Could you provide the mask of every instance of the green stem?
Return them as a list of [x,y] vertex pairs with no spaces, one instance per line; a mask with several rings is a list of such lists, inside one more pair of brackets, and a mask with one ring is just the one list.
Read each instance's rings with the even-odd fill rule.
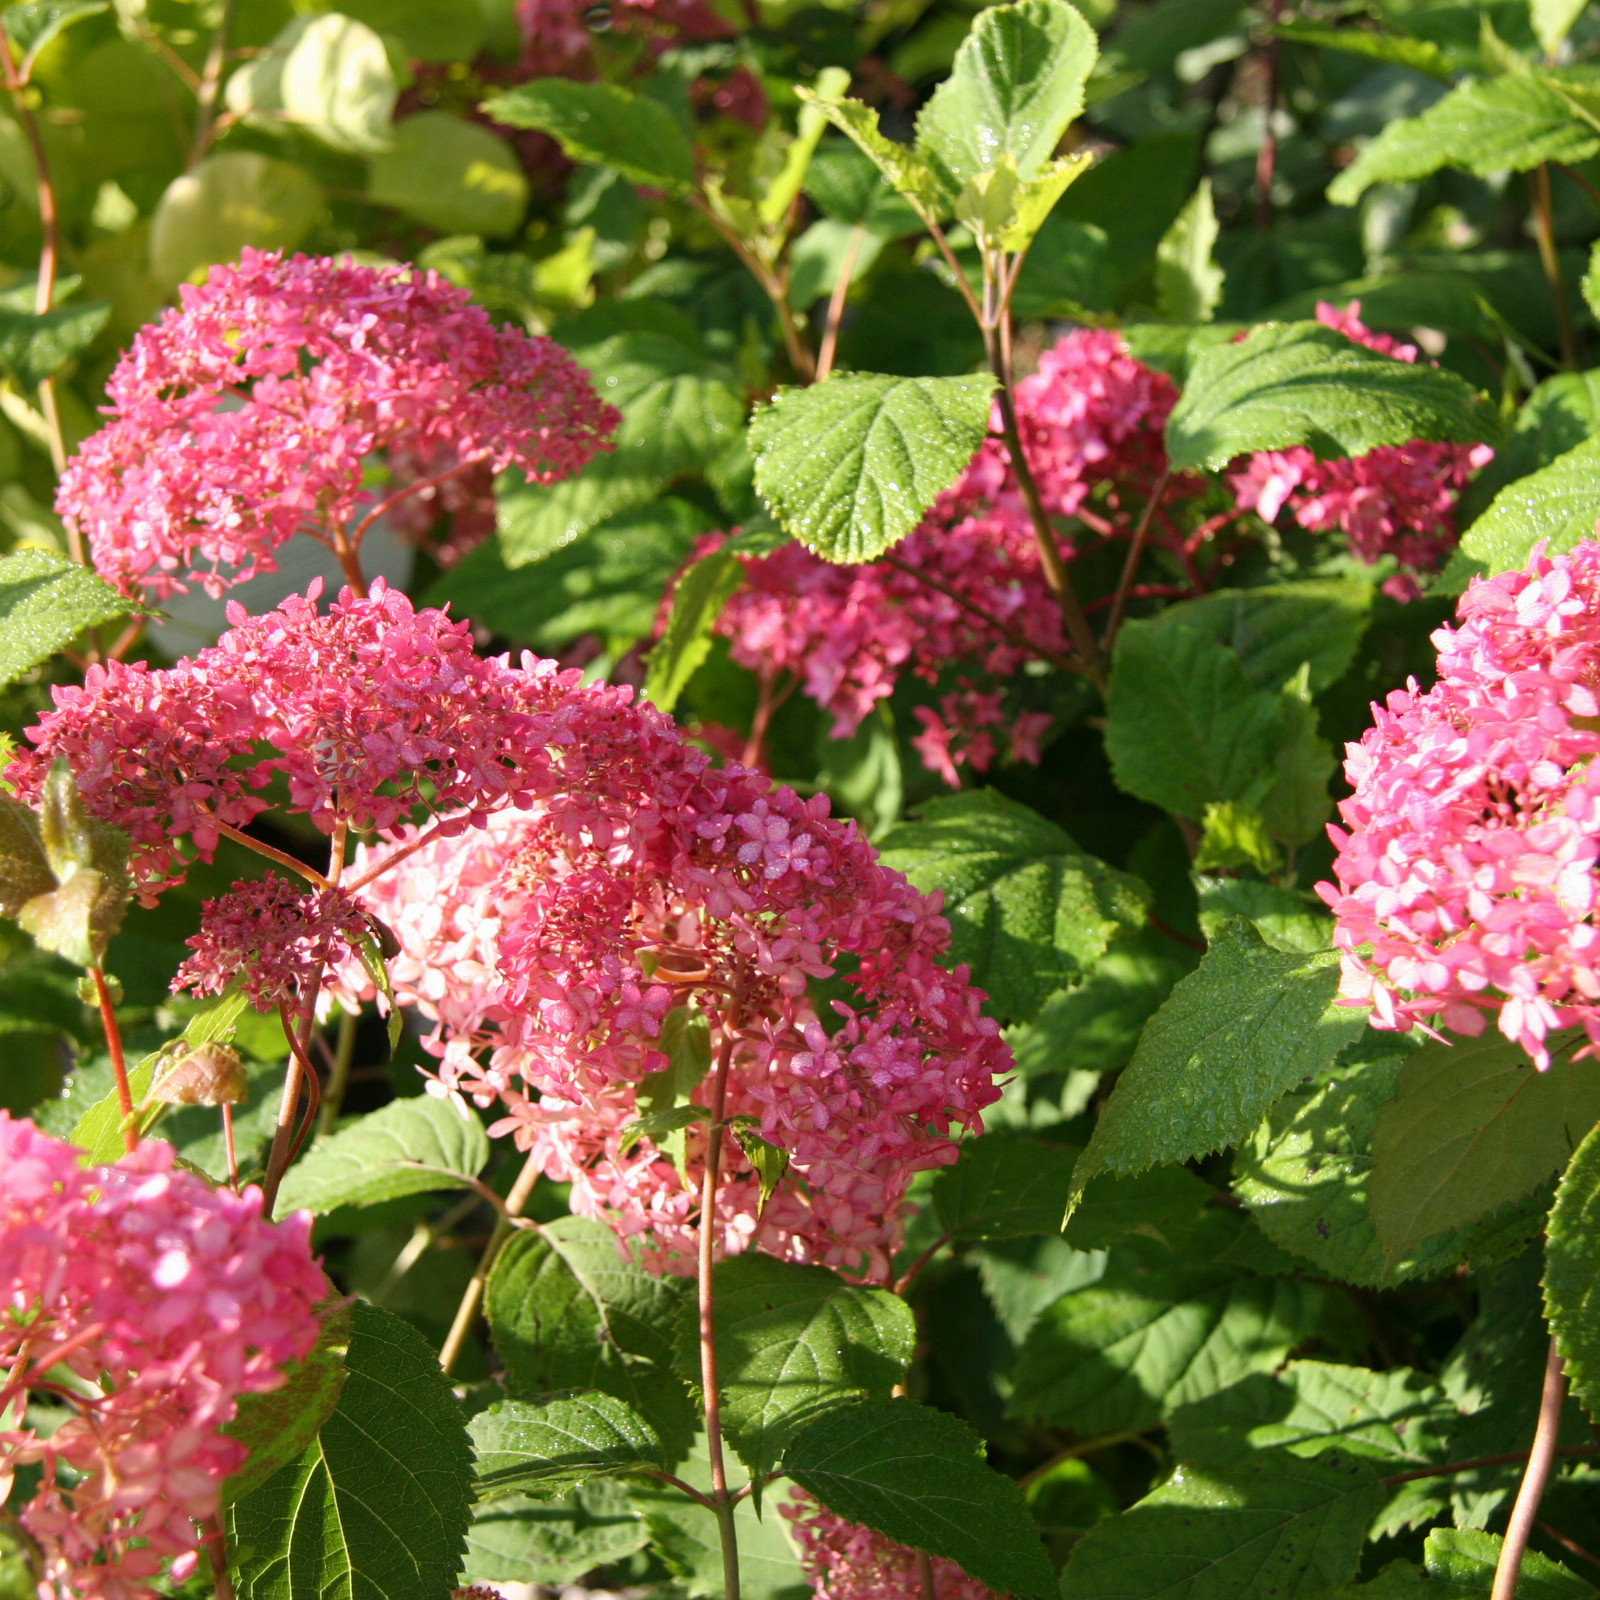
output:
[[323,1096],[319,1116],[318,1137],[330,1135],[334,1130],[348,1084],[355,1048],[358,1019],[356,1015],[348,1012],[341,1015],[334,1057],[328,1084]]
[[531,1196],[542,1169],[536,1157],[530,1155],[506,1199],[503,1211],[496,1221],[493,1231],[460,1303],[451,1327],[440,1352],[440,1368],[449,1375],[472,1327],[495,1259],[515,1228],[514,1218],[519,1216]]

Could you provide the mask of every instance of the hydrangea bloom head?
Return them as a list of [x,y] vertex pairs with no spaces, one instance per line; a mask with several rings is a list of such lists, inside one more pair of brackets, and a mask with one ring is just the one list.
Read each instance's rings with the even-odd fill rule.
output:
[[[882,867],[854,825],[830,818],[825,796],[804,800],[739,767],[716,769],[662,716],[614,689],[582,686],[568,673],[575,757],[548,801],[417,849],[363,893],[401,945],[390,971],[396,994],[438,1023],[426,1047],[438,1058],[437,1089],[506,1107],[506,1128],[552,1178],[571,1183],[574,1210],[606,1219],[659,1266],[686,1270],[692,1256],[703,1128],[688,1130],[686,1175],[648,1138],[626,1145],[621,1134],[659,1091],[668,1019],[691,1002],[729,1048],[728,1107],[791,1157],[790,1175],[759,1220],[756,1176],[730,1138],[719,1202],[724,1250],[756,1242],[775,1253],[883,1277],[899,1237],[904,1194],[914,1171],[955,1159],[957,1131],[977,1128],[1010,1058],[963,970],[938,965],[949,931],[934,902]],[[814,999],[812,983],[832,979],[838,1000]]]
[[233,626],[218,642],[168,670],[116,663],[89,668],[83,686],[55,689],[55,709],[27,731],[35,749],[18,754],[6,772],[24,798],[33,798],[58,755],[69,760],[90,813],[127,830],[134,844],[134,866],[148,893],[179,880],[184,870],[183,843],[209,859],[221,823],[242,827],[269,805],[261,790],[285,780],[292,802],[327,833],[341,822],[361,830],[393,828],[425,795],[435,807],[492,807],[539,784],[546,723],[528,698],[528,679],[502,660],[475,655],[467,622],[454,623],[441,610],[419,609],[379,580],[364,600],[345,592],[327,614],[316,610],[320,583],[269,613],[249,618],[235,603],[228,613]]
[[373,498],[363,485],[369,459],[400,451],[402,477],[420,461],[430,477],[515,464],[536,482],[551,482],[580,468],[616,429],[618,414],[597,398],[586,376],[553,342],[494,325],[468,294],[429,272],[245,251],[239,264],[213,267],[204,286],[183,286],[181,304],[136,336],[108,380],[110,422],[87,442],[61,478],[56,510],[84,533],[100,573],[129,592],[164,597],[197,580],[213,593],[274,566],[273,551],[299,530],[331,541]]
[[1436,633],[1440,681],[1424,693],[1413,683],[1375,711],[1375,726],[1349,751],[1345,771],[1355,793],[1339,807],[1346,828],[1330,830],[1339,848],[1333,883],[1318,888],[1335,913],[1346,1000],[1372,1005],[1374,1026],[1396,1028],[1437,1025],[1469,1036],[1482,1031],[1487,1014],[1542,1067],[1549,1063],[1545,1039],[1553,1029],[1582,1024],[1593,1046],[1600,1042],[1600,946],[1594,870],[1600,855],[1600,723],[1600,544],[1589,542],[1560,557],[1536,553],[1525,568],[1473,583],[1459,605],[1460,626]]
[[195,1568],[200,1539],[196,1522],[216,1515],[222,1481],[245,1462],[246,1448],[219,1430],[236,1415],[238,1397],[279,1387],[285,1363],[306,1356],[319,1334],[315,1308],[330,1290],[311,1256],[309,1212],[275,1223],[262,1219],[260,1190],[235,1196],[175,1167],[172,1147],[150,1140],[112,1166],[83,1169],[77,1150],[0,1111],[0,1285],[8,1311],[0,1335],[8,1401],[64,1365],[75,1375],[73,1389],[52,1382],[48,1393],[69,1415],[47,1438],[25,1422],[0,1429],[0,1463],[5,1471],[34,1462],[43,1468],[38,1490],[17,1515],[44,1558],[41,1600],[146,1600],[164,1567],[179,1581]]
[[[1415,599],[1421,592],[1413,573],[1435,572],[1456,544],[1454,507],[1471,474],[1492,459],[1492,448],[1415,440],[1400,446],[1381,446],[1359,457],[1319,460],[1305,446],[1256,453],[1228,477],[1238,505],[1271,522],[1289,505],[1301,526],[1315,532],[1341,531],[1357,557],[1369,564],[1392,555],[1402,570],[1384,583],[1385,591],[1402,600]],[[1352,301],[1342,313],[1324,301],[1317,305],[1317,320],[1364,346],[1411,364],[1417,360],[1418,348],[1365,328],[1359,319],[1359,301]]]
[[[800,1549],[800,1559],[817,1600],[912,1600],[924,1591],[917,1552],[873,1530],[850,1523],[830,1511],[803,1490],[793,1489],[789,1500],[778,1507]],[[940,1600],[995,1600],[991,1592],[947,1558],[932,1558],[933,1587]]]

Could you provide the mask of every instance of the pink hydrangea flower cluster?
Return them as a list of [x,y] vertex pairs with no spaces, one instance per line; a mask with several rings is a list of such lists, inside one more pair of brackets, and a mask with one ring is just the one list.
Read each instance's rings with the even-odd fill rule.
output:
[[213,646],[167,670],[115,662],[89,668],[83,685],[55,688],[55,708],[27,731],[34,748],[18,753],[5,774],[25,799],[35,799],[55,758],[69,760],[90,813],[129,832],[135,871],[147,898],[182,879],[190,849],[209,860],[223,824],[241,828],[270,806],[264,790],[285,782],[291,803],[323,829],[388,830],[411,815],[424,797],[437,810],[487,810],[539,786],[548,776],[541,750],[550,728],[529,697],[526,674],[474,653],[469,624],[452,622],[441,610],[415,610],[406,596],[378,581],[364,600],[345,591],[327,614],[317,612],[320,581],[273,612],[249,618],[235,602],[228,610],[232,628]]
[[1525,568],[1473,583],[1459,605],[1460,626],[1437,632],[1439,680],[1425,693],[1413,682],[1374,710],[1375,726],[1347,752],[1346,773],[1355,794],[1339,807],[1345,828],[1329,828],[1338,849],[1334,883],[1318,886],[1337,919],[1335,943],[1343,953],[1341,993],[1349,1004],[1371,1005],[1373,1026],[1404,1030],[1416,1025],[1476,1036],[1488,1016],[1542,1068],[1548,1065],[1548,1033],[1581,1024],[1593,1049],[1600,1045],[1600,927],[1596,923],[1596,863],[1600,853],[1600,650],[1600,543],[1586,542],[1564,556],[1536,552]]
[[[1415,440],[1402,446],[1382,446],[1362,456],[1319,461],[1306,446],[1256,453],[1228,477],[1238,504],[1272,523],[1287,505],[1303,528],[1316,532],[1341,531],[1358,558],[1371,565],[1387,554],[1394,557],[1402,570],[1385,581],[1383,590],[1401,601],[1416,598],[1421,592],[1413,574],[1436,571],[1455,545],[1454,507],[1471,474],[1493,458],[1492,448]],[[1367,329],[1359,320],[1360,301],[1352,301],[1342,313],[1325,301],[1317,304],[1316,319],[1362,345],[1410,364],[1418,359],[1417,347]]]
[[[595,77],[594,38],[587,21],[595,8],[583,0],[518,0],[516,16],[522,42],[518,77],[558,76],[586,79]],[[613,0],[607,11],[609,28],[620,34],[641,33],[655,53],[677,43],[727,38],[733,30],[706,0]]]
[[[311,1256],[309,1212],[274,1223],[264,1220],[259,1189],[233,1195],[175,1167],[171,1146],[148,1141],[110,1167],[82,1168],[77,1150],[0,1111],[0,1282],[5,1296],[0,1363],[7,1375],[1,1409],[12,1425],[0,1427],[0,1479],[31,1463],[43,1467],[38,1489],[17,1515],[43,1558],[40,1600],[147,1600],[164,1568],[179,1582],[195,1570],[201,1538],[197,1523],[217,1515],[221,1482],[245,1463],[247,1448],[218,1430],[236,1415],[238,1397],[279,1387],[285,1363],[306,1356],[319,1335],[315,1309],[331,1291]],[[64,1409],[67,1418],[47,1436],[20,1418],[21,1403],[31,1396]]]
[[1048,713],[1021,712],[1008,720],[999,691],[980,691],[964,680],[958,690],[941,697],[938,708],[916,707],[914,713],[923,728],[911,741],[929,770],[937,772],[952,787],[960,787],[958,768],[965,765],[978,774],[987,771],[998,754],[993,729],[1006,726],[1009,739],[1008,759],[1036,766],[1040,759],[1040,740],[1053,721]]
[[[793,1489],[789,1501],[778,1506],[799,1548],[801,1561],[817,1600],[912,1600],[925,1592],[917,1552],[863,1526],[852,1524],[827,1509],[804,1490]],[[967,1575],[956,1563],[944,1558],[932,1558],[933,1591],[938,1600],[995,1600],[990,1590]]]
[[56,510],[86,536],[98,571],[125,590],[162,598],[198,580],[212,594],[274,566],[273,551],[298,531],[331,545],[359,536],[352,522],[374,499],[365,486],[369,460],[396,452],[408,477],[395,492],[400,497],[482,465],[494,471],[515,464],[536,482],[551,482],[581,468],[618,425],[618,413],[597,398],[584,372],[553,342],[494,324],[469,296],[432,273],[246,250],[238,264],[213,267],[204,286],[183,285],[181,304],[137,335],[108,380],[110,423],[87,441],[61,478]]
[[[369,885],[362,899],[392,930],[401,950],[390,966],[395,993],[437,1023],[426,1047],[438,1058],[436,1089],[507,1110],[502,1123],[554,1179],[570,1183],[574,1211],[604,1218],[657,1268],[690,1270],[706,1130],[689,1128],[684,1171],[663,1146],[623,1135],[669,1080],[664,1034],[688,1022],[691,1003],[730,1053],[727,1105],[791,1158],[788,1178],[759,1218],[757,1179],[736,1142],[725,1135],[719,1213],[724,1251],[750,1246],[883,1279],[900,1237],[904,1195],[914,1172],[954,1160],[958,1132],[977,1129],[1010,1058],[965,971],[938,965],[949,935],[937,903],[882,866],[853,823],[831,819],[824,795],[805,800],[738,766],[717,768],[664,717],[615,688],[582,685],[576,672],[562,675],[577,742],[566,752],[559,791],[530,811],[492,815],[482,828],[426,842]],[[830,979],[839,998],[823,1003],[811,986]],[[678,1082],[678,1100],[704,1096],[709,1088]],[[370,994],[363,974],[346,969],[348,989]],[[383,854],[359,858],[363,877]]]
[[305,892],[281,876],[272,873],[260,880],[236,883],[229,894],[203,903],[200,930],[186,942],[193,953],[180,966],[171,984],[174,992],[190,990],[199,995],[219,995],[240,981],[256,1009],[265,1012],[296,1003],[322,966],[357,960],[361,944],[374,938],[369,919],[356,902],[336,888]]

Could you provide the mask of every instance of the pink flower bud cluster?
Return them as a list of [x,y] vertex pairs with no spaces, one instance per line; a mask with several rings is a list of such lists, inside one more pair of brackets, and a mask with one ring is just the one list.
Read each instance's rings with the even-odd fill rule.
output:
[[199,995],[219,995],[240,981],[256,1009],[264,1012],[299,1001],[323,966],[358,960],[359,947],[373,938],[369,919],[357,903],[335,887],[306,893],[287,879],[271,873],[265,879],[236,883],[229,894],[203,902],[200,930],[186,941],[193,953],[181,964],[171,984],[174,993],[188,989]]
[[[217,1515],[221,1482],[246,1461],[246,1447],[219,1430],[236,1416],[238,1397],[279,1387],[284,1363],[305,1357],[319,1335],[315,1309],[331,1290],[311,1257],[309,1212],[275,1223],[262,1219],[260,1190],[235,1196],[175,1167],[172,1147],[150,1140],[112,1166],[82,1168],[77,1150],[0,1111],[0,1279],[7,1314],[0,1328],[0,1366],[7,1375],[0,1410],[0,1479],[31,1463],[43,1467],[39,1486],[18,1517],[43,1556],[42,1600],[147,1600],[164,1568],[180,1582],[197,1566],[201,1521]],[[22,1404],[31,1397],[63,1409],[67,1418],[46,1435],[22,1418]]]
[[231,629],[213,646],[167,670],[114,662],[89,668],[83,686],[54,689],[56,708],[27,731],[35,749],[17,754],[5,774],[24,798],[34,799],[56,757],[69,760],[90,813],[127,830],[134,844],[133,865],[147,895],[182,880],[188,847],[209,860],[223,823],[241,828],[270,805],[264,791],[285,782],[292,805],[329,833],[342,823],[358,830],[392,829],[425,798],[435,809],[489,809],[549,781],[543,746],[554,727],[530,700],[528,675],[474,654],[469,624],[452,622],[441,610],[415,611],[406,596],[377,581],[369,598],[357,600],[346,590],[328,613],[318,614],[319,581],[276,611],[252,618],[230,605]]
[[1371,1005],[1373,1026],[1404,1030],[1416,1025],[1476,1036],[1493,1013],[1502,1032],[1545,1068],[1550,1030],[1582,1024],[1593,1048],[1600,1045],[1600,926],[1596,926],[1596,863],[1600,853],[1600,649],[1600,543],[1586,542],[1564,556],[1536,552],[1525,568],[1473,583],[1459,605],[1460,626],[1436,632],[1439,680],[1425,693],[1414,682],[1374,709],[1375,726],[1347,751],[1346,774],[1355,793],[1339,807],[1345,828],[1329,828],[1338,849],[1334,883],[1318,886],[1337,919],[1335,943],[1343,953],[1342,994],[1350,1004]]
[[[727,1108],[791,1158],[789,1176],[759,1221],[756,1177],[734,1138],[723,1136],[722,1248],[731,1252],[754,1242],[775,1253],[884,1278],[899,1238],[904,1196],[914,1172],[954,1160],[960,1130],[976,1130],[1010,1058],[964,969],[939,966],[949,933],[937,903],[880,865],[853,823],[831,819],[824,795],[805,800],[740,767],[716,768],[662,716],[617,689],[582,685],[565,673],[576,739],[557,794],[530,812],[490,816],[484,828],[425,843],[371,883],[363,900],[393,931],[401,949],[390,970],[396,994],[438,1024],[426,1046],[438,1058],[437,1089],[507,1110],[498,1128],[541,1157],[547,1175],[572,1184],[572,1208],[607,1220],[657,1267],[689,1269],[705,1129],[690,1127],[683,1171],[663,1143],[623,1137],[676,1070],[663,1038],[686,1021],[690,1000],[728,1053]],[[705,1102],[711,1085],[678,1080],[676,1100]],[[817,999],[812,985],[830,980],[838,999]],[[348,970],[344,981],[359,992],[365,978]]]
[[1008,760],[1037,765],[1041,757],[1040,740],[1053,721],[1048,713],[1021,712],[1008,720],[999,691],[983,692],[963,680],[957,691],[942,696],[937,710],[918,706],[914,712],[923,730],[911,740],[929,770],[937,772],[953,788],[960,786],[958,768],[965,765],[978,774],[988,770],[998,753],[993,730],[1004,726],[1008,733]]
[[[827,1509],[804,1490],[792,1489],[789,1501],[778,1506],[799,1548],[801,1561],[817,1600],[913,1600],[924,1593],[918,1553],[873,1530],[850,1523]],[[949,1559],[935,1557],[931,1562],[934,1592],[939,1600],[994,1600],[992,1593]]]
[[[1416,598],[1421,592],[1413,574],[1436,571],[1456,544],[1454,509],[1459,493],[1473,473],[1493,458],[1492,448],[1415,440],[1401,446],[1381,446],[1362,456],[1319,461],[1306,446],[1256,453],[1228,477],[1238,505],[1272,523],[1287,505],[1301,526],[1315,532],[1342,531],[1353,553],[1369,565],[1392,555],[1402,570],[1385,581],[1384,591],[1403,601]],[[1360,301],[1352,301],[1342,313],[1324,301],[1316,307],[1316,319],[1362,345],[1410,364],[1417,360],[1417,347],[1367,329],[1359,320]]]
[[86,536],[100,573],[127,591],[162,598],[198,580],[212,594],[274,566],[273,551],[300,530],[334,544],[374,497],[364,486],[371,460],[395,451],[446,474],[516,465],[536,482],[551,482],[583,467],[616,428],[619,415],[597,398],[586,376],[556,344],[493,323],[468,295],[431,273],[298,256],[290,259],[246,249],[238,264],[213,267],[204,286],[182,286],[182,303],[137,335],[108,380],[110,423],[88,440],[61,477],[56,510]]

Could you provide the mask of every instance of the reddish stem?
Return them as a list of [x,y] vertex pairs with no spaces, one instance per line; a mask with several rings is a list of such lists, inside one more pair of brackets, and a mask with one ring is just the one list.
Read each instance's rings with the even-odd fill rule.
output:
[[1561,1356],[1553,1336],[1549,1348],[1537,1424],[1522,1482],[1511,1511],[1495,1571],[1490,1600],[1515,1600],[1523,1559],[1555,1457],[1566,1390],[1566,1380]]
[[827,309],[823,336],[820,344],[816,372],[816,380],[819,384],[827,378],[832,369],[844,311],[857,259],[866,231],[863,225],[857,224],[852,228],[838,276],[834,285]]
[[101,966],[97,963],[89,968],[95,985],[100,1016],[108,1047],[119,1108],[122,1116],[125,1149],[131,1153],[137,1146],[139,1139],[127,1071],[123,1045],[109,989]]

